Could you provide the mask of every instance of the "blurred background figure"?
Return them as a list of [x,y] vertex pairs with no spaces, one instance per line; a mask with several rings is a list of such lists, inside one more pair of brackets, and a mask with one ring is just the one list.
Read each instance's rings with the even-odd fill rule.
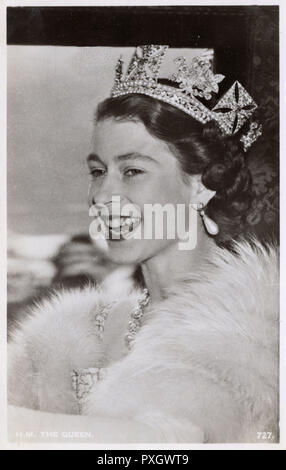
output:
[[82,287],[89,283],[94,284],[101,283],[108,274],[115,269],[114,265],[105,259],[105,258],[95,247],[88,236],[84,234],[80,234],[74,236],[69,240],[62,244],[56,254],[53,258],[53,262],[56,268],[56,273],[52,280],[53,287],[59,288],[63,287],[67,288],[78,287]]
[[[8,236],[8,286],[7,290],[8,300],[8,328],[9,334],[19,319],[29,312],[29,307],[44,297],[49,295],[56,289],[64,289],[77,287],[81,288],[88,284],[95,285],[102,282],[108,275],[118,268],[104,258],[101,252],[99,252],[86,234],[80,234],[72,236],[66,235],[23,235],[10,232]],[[121,270],[128,275],[132,271]]]

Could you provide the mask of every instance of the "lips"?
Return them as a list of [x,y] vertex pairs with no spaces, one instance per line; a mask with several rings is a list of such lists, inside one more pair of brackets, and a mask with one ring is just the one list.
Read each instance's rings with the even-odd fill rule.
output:
[[140,239],[141,233],[140,227],[142,219],[141,211],[139,207],[130,203],[124,205],[120,204],[120,199],[115,197],[113,198],[111,203],[104,204],[100,203],[95,204],[90,207],[89,215],[95,218],[101,228],[99,231],[106,239],[117,240],[129,239],[134,237],[136,231],[136,234]]
[[141,217],[117,216],[112,216],[104,217],[103,215],[102,219],[106,227],[109,231],[110,237],[112,239],[125,239],[132,238],[133,233],[139,226],[141,222]]
[[113,218],[109,222],[109,227],[112,235],[116,237],[125,238],[131,238],[136,228],[140,225],[141,219],[136,217],[122,217],[118,218]]

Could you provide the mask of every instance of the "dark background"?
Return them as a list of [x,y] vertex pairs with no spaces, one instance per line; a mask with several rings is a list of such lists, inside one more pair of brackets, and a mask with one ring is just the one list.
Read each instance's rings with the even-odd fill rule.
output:
[[253,174],[255,198],[247,219],[248,223],[247,230],[254,233],[261,239],[278,238],[279,228],[279,190],[279,47],[279,7],[273,6],[181,6],[137,7],[8,7],[7,12],[7,44],[13,45],[107,46],[131,46],[150,43],[165,44],[175,47],[215,48],[215,68],[226,76],[220,89],[221,94],[227,90],[235,80],[240,81],[259,105],[258,117],[263,126],[263,135],[252,147],[248,153],[249,163]]
[[278,9],[274,7],[197,7],[193,6],[165,7],[134,7],[32,7],[8,8],[8,44],[37,45],[98,46],[116,46],[127,47],[136,44],[167,44],[173,47],[182,47],[215,48],[217,63],[220,69],[224,71],[231,84],[235,79],[242,80],[247,86],[251,77],[253,65],[251,58],[253,54],[255,29],[258,17],[265,15],[277,20]]

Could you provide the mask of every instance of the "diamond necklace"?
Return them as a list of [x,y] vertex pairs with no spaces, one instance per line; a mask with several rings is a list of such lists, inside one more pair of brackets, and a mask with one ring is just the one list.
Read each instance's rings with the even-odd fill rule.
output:
[[[106,376],[107,368],[105,367],[96,367],[92,368],[88,368],[78,370],[74,369],[71,372],[72,384],[77,400],[79,409],[79,413],[81,413],[84,402],[93,386],[100,381]],[[150,297],[149,291],[145,287],[134,309],[131,314],[131,318],[128,324],[127,332],[125,335],[125,343],[128,349],[131,350],[137,333],[142,325],[142,321],[145,306],[149,303]],[[95,317],[95,323],[97,331],[97,336],[99,341],[103,341],[104,323],[112,307],[117,302],[112,302],[101,307]]]
[[[130,351],[136,335],[142,325],[142,320],[144,313],[144,309],[149,302],[150,296],[148,289],[144,288],[140,296],[134,309],[131,313],[131,317],[129,322],[127,331],[125,335],[125,344]],[[110,311],[112,307],[116,302],[116,301],[111,302],[111,303],[103,305],[99,310],[95,316],[95,324],[97,331],[97,336],[100,341],[103,341],[103,337],[105,322]]]
[[125,336],[125,344],[130,351],[136,335],[142,324],[142,319],[144,314],[144,310],[145,306],[149,303],[150,297],[149,291],[145,288],[142,293],[139,299],[135,308],[131,314],[131,319],[128,325],[128,330]]

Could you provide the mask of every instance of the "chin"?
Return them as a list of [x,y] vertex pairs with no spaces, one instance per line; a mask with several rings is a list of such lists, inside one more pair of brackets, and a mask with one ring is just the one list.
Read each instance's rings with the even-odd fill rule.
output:
[[[139,264],[146,260],[146,259],[151,258],[160,250],[159,246],[155,246],[159,243],[152,243],[152,240],[108,240],[108,248],[105,253],[106,257],[111,261],[116,264]],[[158,244],[161,245],[162,241]]]
[[116,264],[123,265],[138,264],[142,260],[144,249],[143,245],[142,240],[108,240],[108,247],[105,253],[106,258],[112,262]]

